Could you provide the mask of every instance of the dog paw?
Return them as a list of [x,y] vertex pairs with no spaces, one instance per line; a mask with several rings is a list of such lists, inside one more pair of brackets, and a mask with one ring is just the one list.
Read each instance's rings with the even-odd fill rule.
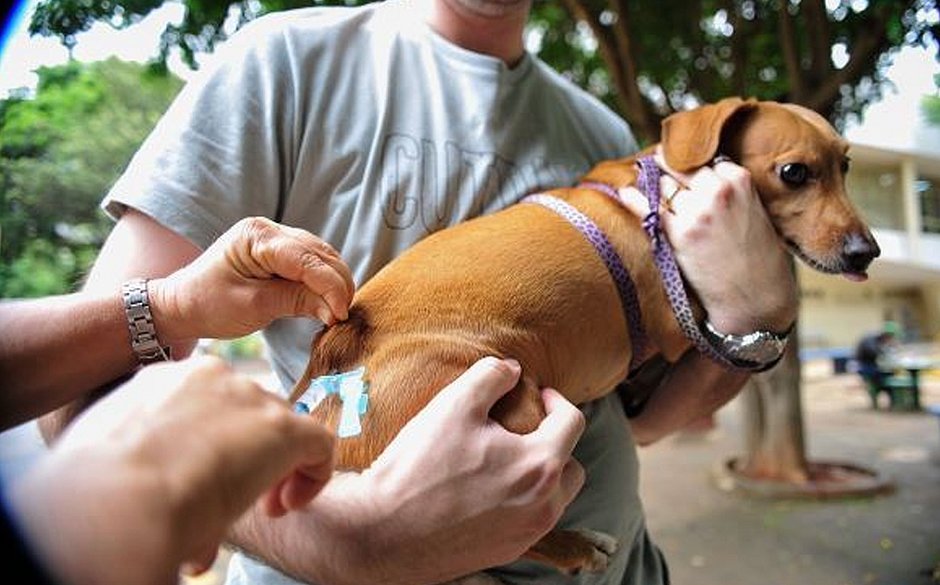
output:
[[605,571],[609,564],[611,558],[616,552],[618,548],[618,540],[607,534],[595,531],[584,529],[579,529],[574,531],[592,546],[592,550],[590,555],[581,569],[588,572],[597,573]]
[[551,565],[564,574],[573,575],[583,572],[599,573],[605,571],[618,547],[618,540],[606,534],[588,529],[579,529],[575,530],[552,530],[526,552],[525,557]]

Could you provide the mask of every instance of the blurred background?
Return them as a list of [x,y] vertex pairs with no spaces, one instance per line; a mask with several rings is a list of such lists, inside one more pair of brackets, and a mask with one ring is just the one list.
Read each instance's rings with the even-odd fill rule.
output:
[[[644,497],[653,534],[671,559],[676,583],[918,584],[940,582],[940,413],[940,289],[940,66],[937,59],[940,16],[935,0],[536,0],[526,39],[528,49],[625,116],[642,144],[658,141],[660,121],[670,113],[733,95],[799,103],[827,117],[852,143],[848,191],[872,226],[883,252],[863,284],[820,275],[795,264],[802,291],[798,338],[780,367],[756,378],[735,402],[671,439],[642,450]],[[354,4],[358,1],[239,0],[116,0],[109,2],[44,1],[17,2],[5,9],[0,48],[0,298],[32,297],[76,291],[111,225],[97,205],[183,84],[241,26],[266,12],[320,4]],[[259,336],[234,340],[205,340],[199,350],[220,355],[274,388]],[[9,481],[42,451],[31,424],[0,435],[0,472]],[[895,340],[881,362],[886,387],[874,387],[859,375],[855,347],[866,335],[891,329]],[[219,570],[202,579],[219,579]]]

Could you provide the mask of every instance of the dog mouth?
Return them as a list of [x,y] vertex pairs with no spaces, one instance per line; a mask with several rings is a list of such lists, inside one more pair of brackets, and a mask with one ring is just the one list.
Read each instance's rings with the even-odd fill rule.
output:
[[828,262],[822,261],[806,253],[792,240],[786,240],[786,246],[791,253],[811,268],[822,273],[836,275],[841,275],[845,278],[853,282],[863,282],[867,280],[868,276],[867,272],[850,269],[841,261],[833,262]]

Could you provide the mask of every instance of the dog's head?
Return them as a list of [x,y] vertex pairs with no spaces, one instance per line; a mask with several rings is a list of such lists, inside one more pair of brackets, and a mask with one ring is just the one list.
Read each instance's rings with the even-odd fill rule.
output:
[[846,194],[845,179],[849,164],[848,145],[823,117],[808,109],[794,105],[729,98],[716,103],[670,116],[663,121],[662,144],[666,162],[677,171],[688,172],[706,165],[718,154],[725,155],[749,170],[754,185],[779,235],[793,253],[813,268],[826,273],[841,274],[852,280],[865,280],[867,267],[880,253],[879,247]]

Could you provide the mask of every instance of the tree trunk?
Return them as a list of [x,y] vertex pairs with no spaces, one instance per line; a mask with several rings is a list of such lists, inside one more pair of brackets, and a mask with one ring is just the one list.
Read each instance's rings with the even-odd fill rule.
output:
[[742,392],[746,455],[738,461],[738,471],[748,477],[755,479],[802,483],[809,479],[805,450],[800,387],[801,379],[798,336],[795,330],[782,361],[770,371],[753,376]]

